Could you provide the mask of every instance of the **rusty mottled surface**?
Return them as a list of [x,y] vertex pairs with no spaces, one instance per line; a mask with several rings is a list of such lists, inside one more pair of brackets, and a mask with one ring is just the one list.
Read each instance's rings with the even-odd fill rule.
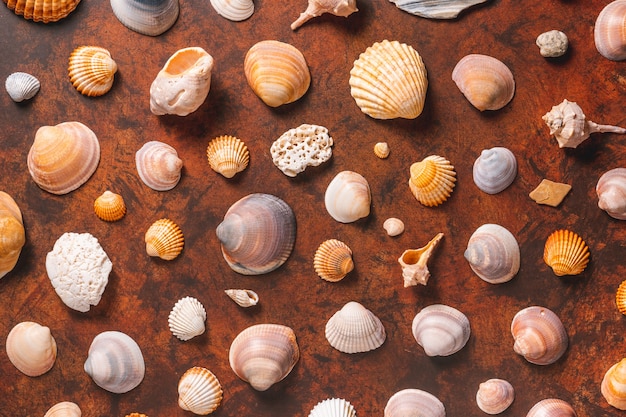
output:
[[[445,405],[448,416],[482,416],[474,401],[478,383],[493,377],[508,379],[516,389],[516,401],[502,416],[522,416],[540,399],[555,397],[568,401],[581,417],[617,415],[600,394],[600,383],[606,369],[626,355],[624,319],[614,305],[614,292],[625,275],[625,225],[598,209],[595,183],[605,170],[626,165],[625,138],[614,134],[594,135],[576,150],[560,150],[540,117],[565,98],[579,103],[591,121],[625,126],[626,65],[599,56],[593,43],[593,23],[606,1],[491,0],[450,21],[431,21],[404,13],[387,0],[358,0],[359,12],[347,18],[324,15],[291,32],[289,26],[307,6],[305,0],[257,1],[254,16],[243,22],[231,22],[216,14],[208,1],[182,1],[178,22],[162,36],[148,37],[128,30],[114,17],[108,1],[83,1],[68,18],[48,25],[29,21],[0,6],[0,79],[21,70],[39,77],[42,91],[28,103],[16,104],[4,92],[0,94],[0,187],[15,199],[23,213],[28,240],[15,269],[0,281],[0,415],[42,416],[55,402],[76,401],[85,416],[120,416],[139,411],[151,417],[191,415],[177,406],[177,381],[190,366],[206,366],[220,379],[225,397],[215,416],[306,416],[316,403],[332,396],[350,400],[360,416],[381,416],[389,396],[404,388],[419,388],[436,395]],[[232,271],[223,259],[214,230],[231,203],[254,191],[278,195],[293,208],[299,225],[294,251],[283,267],[264,276],[244,277]],[[424,113],[415,120],[374,120],[360,112],[350,94],[348,80],[353,61],[370,45],[385,38],[411,44],[423,57],[430,81]],[[95,176],[76,191],[59,197],[40,190],[27,173],[26,156],[38,127],[72,120],[83,122],[97,134],[103,154]],[[85,314],[69,310],[54,292],[45,272],[45,257],[61,234],[71,231],[96,235],[115,266],[100,304]],[[256,323],[280,323],[294,328],[302,357],[290,375],[266,392],[257,392],[235,375],[227,362],[230,343],[241,330]],[[253,44],[266,38],[288,42],[302,51],[311,70],[312,84],[306,95],[295,103],[275,109],[267,107],[248,87],[243,72],[244,55]],[[211,90],[201,109],[186,117],[152,115],[149,109],[149,86],[161,67],[176,50],[189,46],[203,46],[216,60]],[[97,387],[82,369],[90,343],[98,333],[117,329],[133,337],[142,349],[147,367],[144,382],[127,394],[112,394]],[[499,111],[480,113],[467,102],[450,78],[457,60],[469,53],[486,53],[504,61],[513,72],[518,87],[511,103]],[[543,305],[560,315],[571,344],[559,362],[545,367],[530,364],[513,352],[509,325],[516,311],[531,305]],[[498,223],[511,231],[520,243],[522,262],[520,273],[509,283],[491,286],[475,276],[462,256],[471,233],[483,223]],[[305,122],[327,126],[336,143],[331,161],[290,179],[273,166],[268,147],[284,132]],[[454,306],[467,315],[473,331],[462,351],[445,358],[428,358],[411,336],[411,320],[421,308],[438,302]],[[348,356],[335,350],[325,341],[324,326],[329,317],[351,299],[360,302],[379,317],[387,330],[387,341],[376,351]],[[3,349],[7,334],[16,323],[29,320],[49,326],[58,344],[58,359],[48,374],[35,378],[24,376],[11,365]],[[68,56],[76,46],[90,44],[108,48],[119,67],[112,90],[100,99],[81,96],[71,85],[66,72]],[[368,179],[373,196],[370,217],[351,224],[338,224],[325,211],[323,197],[328,182],[343,169],[359,172]],[[459,180],[450,200],[436,208],[422,207],[406,186],[410,164],[432,154],[446,156],[456,167]],[[175,147],[184,162],[183,178],[174,190],[157,193],[141,183],[135,168],[134,153],[148,140],[161,140]],[[556,228],[568,228],[580,234],[590,246],[592,262],[581,276],[557,278],[542,261],[543,241]],[[515,183],[498,195],[485,195],[472,183],[472,164],[482,149],[504,145],[515,153],[520,168]],[[249,168],[229,181],[210,170],[204,152],[211,138],[225,134],[241,137],[252,152]],[[339,283],[324,282],[313,272],[312,259],[318,244],[332,237],[346,242],[354,252],[355,270]],[[171,263],[147,257],[142,237],[152,222],[166,216],[180,225],[187,239],[181,256]],[[207,333],[188,342],[178,341],[168,330],[167,317],[176,300],[188,295],[198,298],[208,310]],[[398,258],[405,249],[421,247],[440,231],[446,235],[430,263],[431,279],[426,287],[403,288]],[[100,221],[91,210],[94,199],[108,188],[123,195],[129,210],[124,220],[111,224]],[[544,177],[574,187],[558,208],[537,205],[527,196]],[[551,61],[541,57],[534,38],[552,28],[567,33],[571,48],[565,57]],[[258,307],[242,310],[222,292],[228,288],[250,288],[260,293]],[[405,234],[389,239],[381,223],[392,216],[405,220]],[[392,152],[387,160],[376,159],[371,148],[378,141],[388,141]]]

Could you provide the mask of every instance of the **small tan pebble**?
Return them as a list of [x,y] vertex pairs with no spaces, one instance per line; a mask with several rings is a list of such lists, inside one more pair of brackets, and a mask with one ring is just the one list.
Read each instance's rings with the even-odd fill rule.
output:
[[383,159],[387,158],[389,156],[390,150],[389,146],[387,142],[379,142],[375,144],[374,149],[374,153],[378,158]]
[[392,237],[400,235],[404,230],[404,223],[400,219],[396,218],[387,218],[383,224],[383,227],[389,236],[393,236]]
[[572,188],[570,185],[551,181],[544,178],[539,185],[529,195],[536,203],[557,207],[563,200]]
[[565,54],[568,48],[568,39],[564,32],[556,30],[550,30],[552,31],[545,32],[539,35],[536,40],[536,44],[540,49],[540,54],[544,57],[550,58],[551,57],[559,57]]

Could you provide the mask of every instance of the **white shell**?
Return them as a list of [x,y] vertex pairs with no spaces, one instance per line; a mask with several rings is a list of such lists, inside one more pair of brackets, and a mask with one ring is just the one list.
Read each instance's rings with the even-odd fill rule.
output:
[[5,87],[7,92],[13,101],[20,102],[30,99],[36,95],[40,88],[40,82],[37,78],[30,74],[22,72],[16,72],[9,75],[5,81]]
[[418,389],[404,389],[397,392],[390,397],[384,409],[384,417],[411,417],[415,416],[422,417],[446,417],[445,407],[442,402],[435,396],[425,391]]
[[6,340],[6,353],[11,363],[21,372],[28,376],[33,377],[42,375],[50,370],[53,366],[55,362],[57,354],[57,347],[56,342],[49,328],[31,321],[25,321],[14,326],[9,333]]
[[335,398],[330,398],[318,403],[310,412],[308,417],[356,417],[356,412],[352,404],[345,399]]
[[243,21],[250,17],[254,12],[254,4],[252,0],[209,0],[212,6],[218,14],[227,19],[233,21]]
[[346,304],[328,320],[325,329],[325,335],[327,340],[332,347],[344,353],[356,353],[365,352],[376,349],[382,345],[386,338],[385,330],[380,319],[358,302],[351,301]]
[[49,409],[43,417],[81,417],[82,413],[78,405],[72,402],[67,401],[63,401],[56,404]]
[[299,173],[303,172],[308,166],[317,166],[325,162],[331,158],[332,154],[333,138],[329,136],[328,129],[322,126],[307,124],[303,124],[295,128],[291,129],[281,135],[270,147],[270,151],[274,165],[286,175],[290,177],[294,177]]
[[483,280],[492,284],[503,283],[512,279],[518,273],[520,266],[520,250],[517,241],[510,231],[502,226],[495,224],[485,224],[476,229],[470,238],[464,256],[469,263],[473,271]]
[[163,33],[173,26],[177,19],[179,14],[179,0],[109,0],[115,17],[126,27],[136,32],[146,35],[153,36],[157,36]]
[[469,339],[471,330],[469,321],[465,315],[460,311],[452,307],[441,304],[433,304],[422,309],[414,318],[412,324],[412,332],[415,339],[419,345],[423,347],[427,356],[448,356],[454,354],[464,347]]
[[508,408],[514,400],[514,388],[508,381],[501,379],[493,378],[479,384],[479,388],[476,395],[476,402],[479,408],[484,412],[488,414],[499,414]]
[[596,186],[596,191],[598,198],[598,207],[606,212],[613,218],[621,220],[626,220],[626,168],[614,168],[604,173],[599,179]]
[[343,223],[350,223],[368,216],[370,212],[371,196],[369,184],[363,176],[353,171],[342,171],[335,176],[328,186],[325,193],[325,207],[329,214],[337,221]]
[[139,175],[144,184],[156,191],[166,191],[175,187],[180,180],[183,163],[175,149],[169,145],[159,141],[148,141],[136,153],[135,157],[136,167]]
[[517,162],[515,156],[509,149],[502,147],[495,147],[490,149],[486,149],[482,151],[480,156],[476,160],[473,166],[473,180],[477,187],[484,192],[490,194],[496,194],[507,188],[514,180],[517,174]]
[[178,405],[184,410],[190,411],[198,415],[206,415],[211,413],[217,409],[221,403],[223,395],[222,387],[217,378],[212,372],[205,368],[196,366],[187,370],[180,379],[178,385]]
[[168,317],[169,330],[180,340],[186,341],[205,332],[205,321],[207,317],[205,308],[200,301],[192,297],[184,297],[175,304]]
[[431,0],[389,0],[393,3],[400,9],[411,14],[426,18],[437,19],[451,19],[455,18],[464,10],[475,5],[486,2],[488,0],[439,0],[435,1]]
[[404,223],[400,219],[392,217],[385,220],[383,224],[383,227],[387,234],[392,237],[398,236],[404,232],[405,227]]
[[249,307],[257,305],[259,298],[258,294],[252,290],[244,289],[228,289],[224,291],[235,303],[242,307]]

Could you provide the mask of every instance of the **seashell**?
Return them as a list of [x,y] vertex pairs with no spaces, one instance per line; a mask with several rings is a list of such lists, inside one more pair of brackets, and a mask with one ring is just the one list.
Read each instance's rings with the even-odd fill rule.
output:
[[291,129],[281,135],[270,147],[270,151],[274,165],[286,175],[290,177],[294,177],[305,170],[309,166],[318,166],[330,159],[332,155],[333,138],[329,136],[327,128],[317,125],[303,124],[295,128]]
[[565,184],[551,181],[544,178],[539,185],[529,194],[529,197],[539,204],[550,205],[548,206],[556,207],[560,204],[572,188],[569,184]]
[[166,218],[162,218],[154,222],[145,233],[144,240],[146,244],[146,251],[149,256],[158,257],[165,260],[173,260],[182,252],[184,245],[184,237],[180,227],[171,220]]
[[542,117],[542,119],[550,129],[550,135],[554,135],[560,147],[575,148],[588,138],[592,133],[607,133],[626,134],[626,129],[620,127],[608,125],[601,125],[591,121],[587,121],[584,113],[578,104],[565,99],[559,105],[553,106],[551,110]]
[[110,52],[105,48],[94,46],[78,46],[70,55],[69,59],[68,72],[71,84],[82,94],[91,97],[100,96],[108,92],[112,87],[114,80],[114,75],[117,71],[117,64],[112,58]]
[[563,400],[549,398],[551,399],[545,399],[538,402],[532,407],[526,415],[526,417],[577,417],[576,413],[570,404]]
[[10,195],[0,190],[0,279],[12,271],[16,265],[25,242],[25,231],[21,212],[17,204]]
[[384,417],[404,417],[413,416],[417,412],[419,416],[428,417],[446,417],[445,407],[442,402],[435,396],[425,391],[418,389],[404,389],[397,392],[390,397],[384,409]]
[[435,155],[431,155],[418,162],[411,164],[410,171],[409,188],[417,200],[422,204],[430,207],[439,205],[446,201],[450,196],[454,188],[456,180],[456,173],[453,165],[443,157]]
[[437,1],[427,0],[389,0],[393,3],[400,9],[411,14],[426,18],[437,19],[452,19],[457,17],[464,10],[478,4],[486,2],[488,0],[441,0]]
[[356,412],[352,404],[348,400],[337,398],[330,398],[317,403],[316,405],[309,413],[308,417],[356,417]]
[[452,78],[459,89],[471,104],[480,111],[489,110],[498,110],[502,108],[512,100],[515,90],[515,83],[513,75],[510,70],[504,63],[493,57],[480,54],[469,54],[462,58],[455,66],[452,73]]
[[131,413],[126,415],[125,417],[148,417],[147,415],[140,413],[138,413],[134,412],[136,413]]
[[118,221],[124,217],[126,213],[126,207],[122,196],[107,190],[94,201],[94,208],[95,214],[102,220],[110,222]]
[[244,275],[259,275],[275,270],[285,262],[291,253],[295,242],[296,230],[296,223],[295,216],[290,206],[278,197],[269,194],[255,193],[244,197],[233,204],[226,213],[222,222],[217,226],[216,234],[220,242],[224,258],[234,271]]
[[195,111],[203,104],[207,97],[210,89],[212,71],[214,64],[214,58],[200,47],[189,47],[178,50],[169,58],[152,83],[150,89],[150,110],[154,115],[174,114],[180,116],[186,116]]
[[563,355],[567,348],[568,344],[568,336],[562,323],[556,314],[545,307],[532,306],[521,310],[514,316],[511,325],[511,332],[515,340],[514,347],[514,351],[525,358],[529,362],[539,365],[548,365],[554,363]]
[[106,331],[97,335],[92,342],[89,349],[88,356],[84,364],[84,370],[98,386],[112,393],[126,393],[139,385],[144,378],[145,370],[145,365],[142,353],[138,345],[130,336],[118,331]]
[[325,192],[325,207],[330,216],[337,221],[343,223],[350,223],[366,217],[370,214],[371,194],[369,184],[363,176],[353,171],[342,171],[335,176],[328,186]]
[[244,60],[244,72],[249,85],[258,97],[266,104],[271,107],[276,107],[296,101],[304,95],[309,88],[311,79],[309,69],[305,59],[301,52],[295,47],[289,44],[274,40],[265,40],[257,43],[248,50]]
[[229,20],[238,22],[245,20],[254,14],[254,4],[252,0],[210,0],[211,5],[218,14]]
[[16,324],[9,333],[6,340],[6,352],[9,359],[14,366],[21,372],[28,376],[33,377],[42,375],[50,370],[55,362],[57,354],[57,347],[56,342],[49,328],[34,322],[28,321]]
[[557,230],[548,237],[545,244],[543,257],[546,264],[551,267],[554,272],[557,276],[572,275],[577,275],[582,273],[588,264],[590,254],[587,246],[580,236],[573,232],[568,230]]
[[374,149],[373,149],[375,156],[376,156],[381,159],[385,159],[389,156],[390,152],[390,150],[389,146],[387,142],[379,142],[374,145]]
[[82,417],[82,412],[78,405],[72,402],[67,401],[63,401],[56,404],[49,409],[43,417]]
[[37,94],[40,88],[40,81],[32,75],[24,72],[15,72],[8,76],[5,81],[5,89],[13,101],[17,102],[21,102],[25,100],[29,100]]
[[491,415],[498,414],[504,411],[513,403],[515,394],[513,386],[507,380],[493,378],[479,384],[479,388],[476,395],[476,402],[479,408],[484,412]]
[[17,14],[22,16],[26,19],[45,23],[54,22],[66,17],[76,8],[81,0],[4,0],[8,8]]
[[515,156],[509,149],[502,147],[496,147],[483,150],[474,163],[473,168],[473,180],[477,187],[484,192],[490,194],[496,194],[507,188],[514,180],[517,174],[517,162]]
[[169,145],[159,141],[148,141],[136,153],[135,158],[137,170],[140,177],[144,184],[156,191],[166,191],[175,187],[180,180],[183,162],[179,157],[175,149]]
[[291,29],[295,30],[312,18],[317,17],[325,13],[329,13],[337,16],[346,17],[353,13],[358,11],[356,4],[356,0],[309,0],[307,8],[291,25]]
[[385,220],[382,226],[389,236],[394,237],[399,235],[403,233],[405,228],[404,223],[400,219],[392,217]]
[[460,311],[452,307],[441,304],[433,304],[422,309],[414,318],[412,324],[412,332],[415,339],[428,356],[448,356],[457,352],[463,348],[469,339],[471,331],[468,318]]
[[376,349],[382,345],[386,338],[386,334],[383,324],[377,316],[358,302],[352,301],[347,303],[328,320],[325,327],[325,336],[330,345],[341,352],[350,354],[355,353],[367,352]]
[[567,51],[569,44],[568,38],[566,34],[558,30],[550,30],[552,31],[545,32],[539,35],[536,39],[536,44],[540,49],[540,53],[543,57],[550,58],[563,56]]
[[443,233],[438,233],[428,244],[421,248],[417,249],[409,249],[403,252],[403,253],[398,260],[402,268],[404,287],[414,286],[418,284],[426,285],[430,276],[427,264],[435,248],[436,248],[443,237]]
[[228,289],[224,292],[236,303],[242,307],[250,307],[255,305],[259,302],[259,297],[257,293],[251,290],[245,289]]
[[186,341],[205,333],[205,321],[207,317],[206,310],[199,300],[195,298],[187,296],[177,301],[170,313],[168,317],[169,328],[173,335],[182,341]]
[[598,196],[598,206],[612,217],[621,220],[626,220],[626,168],[614,168],[604,173],[599,179],[596,186],[596,192]]
[[196,366],[187,370],[181,377],[178,384],[178,404],[182,409],[198,415],[206,415],[215,411],[221,403],[223,396],[222,388],[216,376],[206,368]]
[[483,280],[489,283],[494,284],[502,283],[510,281],[518,272],[520,267],[520,251],[518,243],[514,236],[505,228],[496,224],[484,224],[477,229],[469,239],[467,248],[464,254],[465,259],[469,262],[471,269]]
[[603,396],[610,405],[621,410],[626,410],[626,358],[622,358],[619,362],[612,365],[605,374],[601,383],[601,392]]
[[179,14],[179,0],[152,0],[148,2],[144,0],[109,0],[115,17],[126,27],[141,34],[152,36],[157,36],[163,33],[173,26],[177,19]]
[[274,384],[282,380],[288,375],[299,360],[300,354],[295,334],[291,328],[278,324],[258,324],[249,327],[240,332],[231,344],[229,354],[229,362],[232,369],[239,378],[247,382],[257,391],[264,391],[268,389]]
[[64,122],[53,126],[42,126],[36,132],[34,141],[29,151],[27,162],[30,175],[38,186],[48,192],[59,195],[68,193],[78,188],[92,176],[98,166],[100,158],[100,145],[94,132],[82,123],[78,122]]
[[247,146],[239,138],[224,135],[214,138],[209,144],[206,151],[209,164],[212,169],[227,178],[232,178],[236,174],[243,171],[248,166],[249,160],[249,152]]
[[354,266],[351,249],[343,242],[336,239],[330,239],[322,243],[318,248],[314,256],[314,268],[317,274],[324,280],[332,282],[337,282],[344,278],[347,274],[353,270]]
[[618,309],[622,314],[626,315],[626,280],[624,280],[619,286],[616,293],[616,305]]
[[428,86],[427,71],[419,53],[409,45],[395,41],[384,40],[375,43],[364,51],[355,62],[350,72],[349,82],[351,89],[351,94],[362,112],[376,119],[389,119],[398,118],[415,119],[422,113]]
[[626,34],[623,33],[623,28],[626,21],[626,1],[622,0],[617,0],[611,2],[604,7],[599,14],[595,22],[594,31],[594,40],[596,48],[601,55],[609,60],[618,61],[626,59]]

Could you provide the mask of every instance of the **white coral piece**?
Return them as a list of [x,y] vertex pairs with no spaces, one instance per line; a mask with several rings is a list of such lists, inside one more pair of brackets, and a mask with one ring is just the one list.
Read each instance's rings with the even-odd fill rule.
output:
[[317,125],[303,124],[298,127],[291,129],[279,137],[272,145],[270,150],[274,164],[286,175],[290,177],[295,177],[298,173],[302,172],[309,166],[317,166],[330,159],[332,152],[333,139],[329,136],[327,128]]

